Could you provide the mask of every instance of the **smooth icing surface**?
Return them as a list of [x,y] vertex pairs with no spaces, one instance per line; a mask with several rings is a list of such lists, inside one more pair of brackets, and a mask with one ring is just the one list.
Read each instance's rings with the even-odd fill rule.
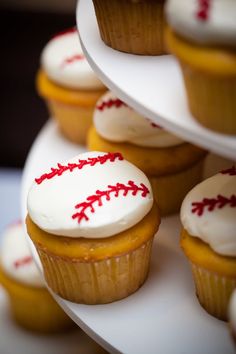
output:
[[29,285],[39,287],[44,287],[44,283],[40,274],[33,260],[26,240],[22,223],[18,222],[19,223],[12,224],[6,229],[3,235],[1,246],[1,251],[0,260],[3,268],[6,274],[17,281]]
[[41,65],[50,79],[55,82],[63,86],[74,89],[99,89],[105,86],[102,83],[97,77],[88,63],[84,55],[79,41],[78,32],[74,29],[63,33],[56,36],[49,41],[44,48],[41,55]]
[[127,142],[135,145],[147,147],[166,147],[178,145],[184,142],[183,140],[169,133],[154,123],[149,119],[142,116],[115,96],[112,92],[108,91],[98,101],[94,112],[93,121],[98,134],[109,141],[118,142]]
[[216,253],[227,256],[236,256],[236,174],[236,170],[235,167],[219,173],[214,176],[207,179],[196,186],[189,192],[183,201],[180,214],[182,223],[184,227],[190,235],[198,237],[208,244]]
[[236,46],[236,0],[167,0],[165,10],[168,23],[177,33],[196,42],[212,45],[225,45]]
[[95,238],[112,236],[131,227],[140,221],[151,209],[153,202],[153,197],[149,181],[142,171],[124,159],[120,153],[88,152],[79,155],[66,162],[60,164],[36,179],[29,191],[27,204],[29,214],[34,223],[47,232],[61,236]]
[[234,334],[236,335],[236,289],[235,289],[232,294],[230,299],[229,306],[229,320],[231,328]]

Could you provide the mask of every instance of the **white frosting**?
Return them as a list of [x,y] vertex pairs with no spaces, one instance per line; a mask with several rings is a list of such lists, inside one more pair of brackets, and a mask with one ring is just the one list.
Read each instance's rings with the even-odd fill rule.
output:
[[230,299],[229,306],[229,320],[231,328],[235,336],[236,334],[236,289],[235,289],[232,294]]
[[[167,0],[166,7],[166,13],[167,21],[174,30],[181,35],[194,41],[204,44],[236,45],[236,0],[207,0],[208,6],[204,6],[203,1],[193,0]],[[202,17],[196,14],[200,13],[204,14]]]
[[220,195],[227,198],[228,201],[234,194],[234,198],[236,198],[236,175],[218,173],[218,174],[205,180],[193,188],[187,195],[183,201],[180,214],[182,223],[184,227],[190,235],[198,237],[208,244],[216,253],[227,256],[236,256],[236,202],[233,208],[229,201],[225,203],[225,205],[220,208],[220,202],[216,203],[212,211],[209,211],[207,205],[205,205],[204,210],[200,217],[197,212],[193,213],[192,211],[193,207],[192,202],[202,202],[203,198],[212,198],[216,199]]
[[[166,147],[178,145],[184,142],[183,140],[169,133],[155,124],[149,119],[144,117],[118,99],[112,92],[108,91],[98,101],[94,113],[93,120],[96,130],[100,136],[110,141],[117,142],[128,142],[139,146],[150,147]],[[113,104],[110,102],[117,102],[117,104]]]
[[[41,59],[41,64],[47,75],[51,80],[63,86],[74,89],[100,89],[104,86],[94,73],[83,54],[77,31],[73,31],[56,36],[49,41],[42,52]],[[77,61],[76,56],[79,56]]]
[[18,223],[10,225],[4,232],[1,246],[1,263],[4,270],[9,276],[19,282],[23,283],[27,285],[39,287],[44,287],[44,283],[40,274],[33,260],[28,246],[23,227],[22,223],[18,222]]
[[[147,178],[142,171],[127,161],[116,158],[113,162],[108,158],[104,163],[97,162],[92,166],[88,163],[81,169],[75,168],[71,171],[67,170],[59,176],[57,175],[50,179],[45,179],[39,184],[33,183],[28,195],[28,211],[31,218],[40,228],[52,234],[73,237],[82,237],[91,238],[108,237],[116,234],[131,227],[140,221],[151,209],[153,202],[153,198],[150,184]],[[115,186],[118,182],[127,185],[130,180],[134,182],[138,187],[142,183],[148,188],[149,192],[144,198],[139,190],[134,196],[131,191],[124,195],[125,190],[121,188],[117,197],[113,191],[107,198],[105,196],[101,197],[102,205],[99,206],[98,200],[92,204],[94,211],[93,213],[90,207],[87,207],[86,212],[88,220],[82,219],[79,223],[78,219],[71,218],[79,210],[74,207],[80,203],[86,202],[88,197],[96,195],[97,190],[104,191],[108,191],[110,186]],[[79,155],[62,164],[64,166],[72,163],[79,163],[79,160],[85,160],[89,162],[91,158],[96,159],[113,155],[101,152],[88,152]]]

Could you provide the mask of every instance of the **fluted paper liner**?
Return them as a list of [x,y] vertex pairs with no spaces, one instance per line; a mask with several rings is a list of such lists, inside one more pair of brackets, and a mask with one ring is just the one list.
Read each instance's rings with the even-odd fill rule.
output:
[[226,77],[208,74],[191,67],[182,61],[181,66],[185,83],[189,106],[192,114],[201,124],[210,129],[227,134],[236,134],[236,76]]
[[191,263],[194,280],[196,289],[196,293],[199,301],[203,308],[209,313],[215,317],[222,320],[228,320],[228,306],[231,294],[236,286],[236,279],[229,277],[225,277],[214,272],[208,270],[193,263]]
[[203,164],[204,158],[201,161],[187,169],[179,173],[167,175],[156,177],[149,177],[152,187],[153,193],[160,210],[161,215],[167,215],[179,211],[182,202],[187,193],[197,184],[202,180],[202,176]]
[[153,238],[152,238],[138,248],[126,254],[97,261],[84,262],[76,260],[65,259],[56,255],[52,255],[41,249],[36,245],[43,267],[45,278],[50,288],[56,293],[65,299],[78,303],[93,304],[99,304],[112,302],[124,298],[133,293],[143,284],[148,274]]
[[163,0],[134,2],[127,0],[93,0],[96,15],[101,37],[106,44],[114,49],[121,51],[135,54],[154,55],[165,54],[163,33],[164,27]]

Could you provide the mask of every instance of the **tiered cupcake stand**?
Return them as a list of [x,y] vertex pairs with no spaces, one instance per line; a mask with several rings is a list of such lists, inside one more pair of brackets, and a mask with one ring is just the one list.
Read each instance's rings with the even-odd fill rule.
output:
[[[189,266],[179,246],[179,238],[180,224],[178,214],[163,219],[154,243],[150,273],[147,281],[136,293],[121,301],[104,305],[84,305],[68,302],[54,294],[53,295],[60,305],[85,332],[111,353],[130,353],[197,354],[201,353],[214,354],[231,354],[235,352],[227,323],[218,320],[209,315],[202,309],[197,300]],[[92,0],[80,0],[77,7],[77,23],[84,52],[91,66],[104,83],[129,105],[165,128],[186,140],[208,149],[219,156],[212,154],[208,157],[205,170],[205,177],[213,174],[219,170],[230,165],[236,156],[236,138],[214,133],[202,127],[195,122],[188,111],[183,83],[178,65],[172,56],[150,57],[136,56],[118,52],[104,45],[100,38],[92,3]],[[56,164],[86,150],[81,146],[71,144],[60,135],[54,122],[50,120],[41,131],[34,143],[28,156],[24,170],[22,184],[22,218],[26,216],[26,201],[28,189],[34,178],[38,176]],[[41,265],[33,245],[30,243],[37,264],[41,269]]]

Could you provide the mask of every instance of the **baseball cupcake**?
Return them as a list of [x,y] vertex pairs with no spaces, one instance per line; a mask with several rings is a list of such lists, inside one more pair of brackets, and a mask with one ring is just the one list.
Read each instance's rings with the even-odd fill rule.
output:
[[120,151],[125,158],[143,171],[148,177],[152,185],[154,195],[163,216],[178,211],[182,201],[187,192],[196,184],[201,180],[202,167],[206,151],[185,142],[181,139],[169,133],[154,123],[149,119],[142,116],[132,109],[119,99],[111,92],[107,92],[98,101],[94,112],[93,125],[89,130],[88,139],[88,149],[111,152]]
[[236,286],[236,178],[236,168],[232,167],[227,170],[222,171],[216,175],[205,180],[190,191],[184,200],[181,209],[181,219],[183,227],[181,241],[181,245],[185,254],[190,262],[195,282],[197,296],[201,305],[211,314],[216,317],[223,320],[227,320],[228,305],[231,293]]
[[46,281],[52,290],[64,298],[77,303],[95,304],[112,302],[126,297],[136,291],[144,282],[148,274],[153,238],[158,229],[160,221],[157,208],[153,200],[151,186],[146,176],[136,167],[124,159],[120,153],[87,152],[77,156],[66,162],[60,164],[56,167],[36,178],[28,194],[28,208],[27,225],[28,233],[35,245],[42,262]]
[[56,119],[60,129],[66,138],[75,143],[84,143],[88,129],[92,121],[92,113],[96,102],[104,91],[105,87],[96,76],[89,65],[82,51],[80,44],[77,29],[73,28],[57,35],[47,43],[41,55],[41,68],[37,77],[37,88],[40,95],[45,99],[52,117]]
[[22,224],[19,222],[9,226],[4,233],[1,247],[0,262],[0,284],[4,287],[8,294],[10,302],[10,306],[13,317],[18,324],[29,330],[38,332],[49,333],[61,331],[70,327],[74,324],[53,299],[45,287],[44,283],[38,271],[30,253],[24,233]]
[[230,134],[236,134],[236,50],[236,22],[235,18],[236,14],[236,1],[232,0],[168,0],[166,6],[166,13],[167,21],[169,26],[166,37],[168,49],[176,56],[180,63],[185,83],[189,107],[192,114],[201,124],[210,129],[220,132]]

